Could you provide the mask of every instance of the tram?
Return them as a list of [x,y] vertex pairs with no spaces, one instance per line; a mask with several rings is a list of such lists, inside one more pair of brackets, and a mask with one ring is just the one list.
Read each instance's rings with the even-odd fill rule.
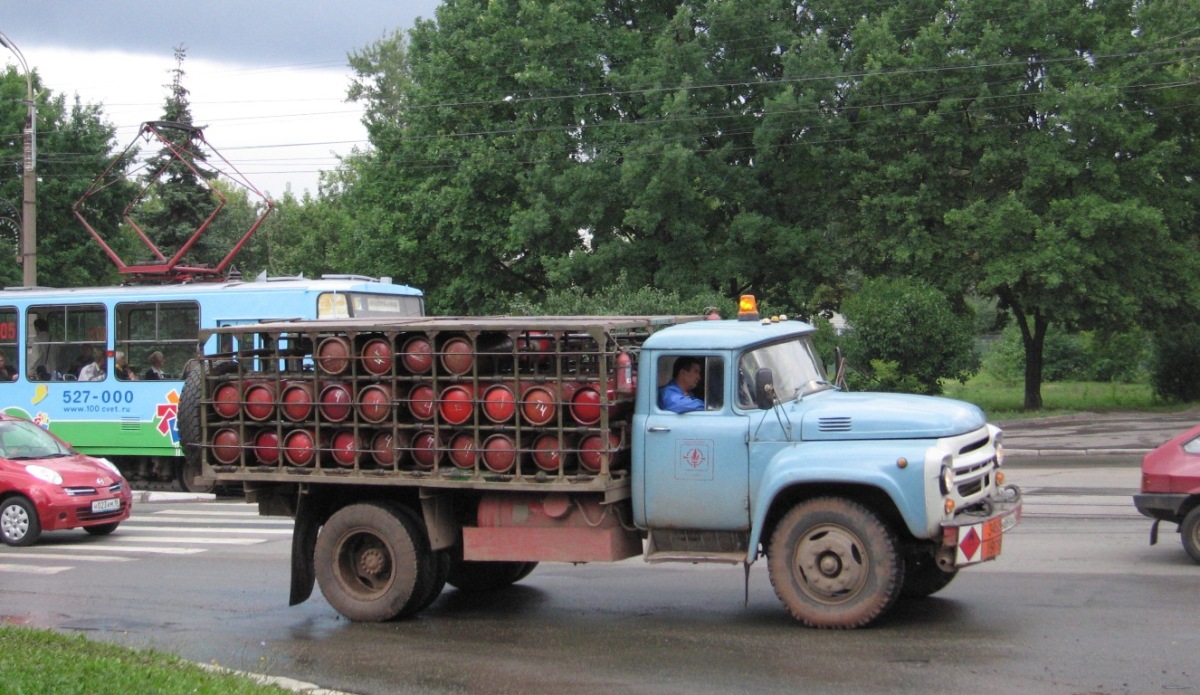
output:
[[329,318],[392,318],[424,315],[424,300],[421,290],[382,279],[330,274],[317,279],[260,277],[250,280],[81,288],[11,288],[0,291],[0,411],[28,419],[50,430],[84,453],[110,459],[133,481],[178,482],[186,490],[207,489],[184,464],[176,421],[185,368],[200,348],[203,352],[229,351],[231,346],[198,343],[201,329],[278,320]]

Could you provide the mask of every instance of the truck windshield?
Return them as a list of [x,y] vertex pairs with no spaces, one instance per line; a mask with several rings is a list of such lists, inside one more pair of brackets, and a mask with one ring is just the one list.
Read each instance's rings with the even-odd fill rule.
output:
[[739,377],[744,386],[740,390],[740,401],[743,406],[752,406],[753,378],[759,368],[769,368],[773,374],[775,390],[781,401],[789,401],[807,393],[833,387],[826,379],[823,368],[810,338],[806,336],[798,339],[766,346],[745,353],[739,363]]

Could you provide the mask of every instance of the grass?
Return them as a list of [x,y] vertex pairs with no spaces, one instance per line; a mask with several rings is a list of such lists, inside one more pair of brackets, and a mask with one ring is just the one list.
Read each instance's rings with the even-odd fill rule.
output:
[[990,420],[996,421],[1070,414],[1083,412],[1128,411],[1155,411],[1168,412],[1188,409],[1192,404],[1166,404],[1156,397],[1148,384],[1103,383],[1099,382],[1065,382],[1043,383],[1041,390],[1043,408],[1035,411],[1024,411],[1024,387],[1022,383],[1009,384],[983,377],[976,377],[965,384],[951,382],[944,384],[944,395],[976,404],[984,410]]
[[12,626],[0,626],[0,692],[13,695],[114,695],[235,694],[258,695],[292,693],[279,687],[259,684],[248,677],[209,670],[175,656],[153,650],[135,650],[87,639],[81,635]]

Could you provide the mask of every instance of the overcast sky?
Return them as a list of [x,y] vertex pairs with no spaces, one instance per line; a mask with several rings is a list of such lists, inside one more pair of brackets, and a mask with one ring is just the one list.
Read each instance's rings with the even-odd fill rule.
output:
[[[294,192],[316,191],[317,171],[335,167],[335,156],[367,142],[359,120],[362,108],[344,101],[350,74],[345,57],[397,29],[409,29],[416,17],[433,18],[439,0],[216,0],[189,3],[168,0],[8,0],[0,14],[0,28],[54,94],[78,95],[85,103],[103,103],[106,117],[118,127],[118,149],[129,145],[142,122],[160,119],[177,45],[186,46],[185,78],[195,123],[206,127],[205,138],[253,183],[276,198],[290,184]],[[0,47],[0,61],[18,65],[14,54]]]

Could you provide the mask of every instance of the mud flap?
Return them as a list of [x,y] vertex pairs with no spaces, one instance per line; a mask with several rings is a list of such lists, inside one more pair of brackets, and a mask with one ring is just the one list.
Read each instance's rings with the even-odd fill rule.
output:
[[301,495],[298,499],[292,543],[291,566],[291,581],[289,606],[297,605],[307,600],[312,594],[315,584],[315,570],[314,555],[317,536],[321,523],[321,516],[319,508],[308,495]]
[[1158,531],[1160,520],[1157,519],[1153,521],[1150,533],[1150,545],[1152,546],[1157,544],[1158,538]]

